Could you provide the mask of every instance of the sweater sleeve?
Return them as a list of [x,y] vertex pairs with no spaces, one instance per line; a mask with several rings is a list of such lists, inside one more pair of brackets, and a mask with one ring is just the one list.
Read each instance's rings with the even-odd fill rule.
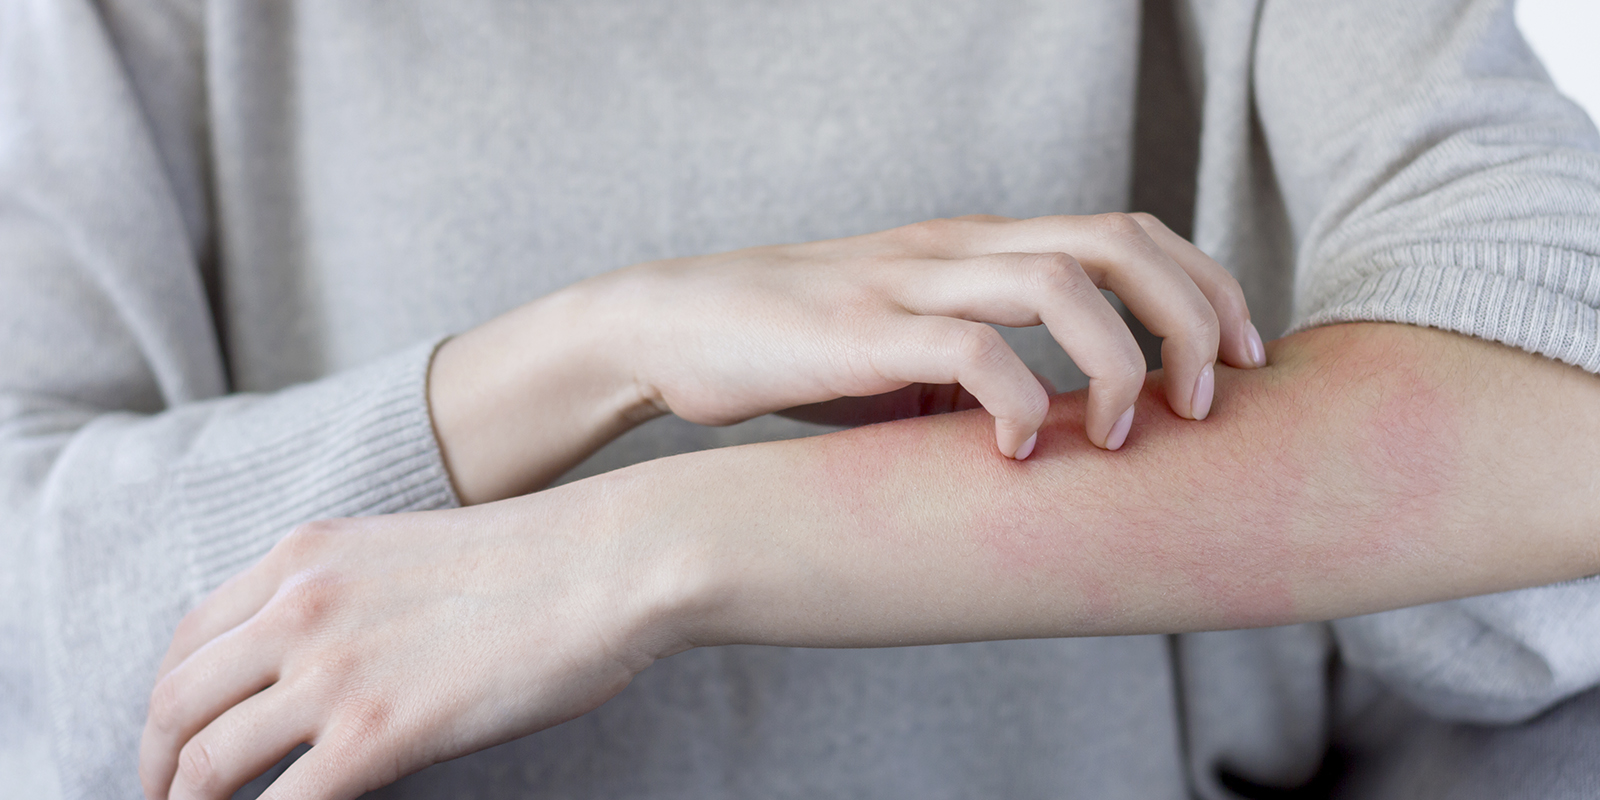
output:
[[[318,518],[447,507],[455,503],[433,434],[425,397],[425,376],[435,342],[426,342],[360,368],[266,395],[230,395],[202,274],[204,221],[195,214],[193,183],[187,184],[168,131],[187,126],[182,103],[150,102],[122,58],[108,22],[87,0],[17,0],[0,4],[0,553],[0,718],[0,775],[11,785],[69,797],[137,797],[137,744],[156,667],[178,619],[220,581],[250,564],[296,523]],[[183,30],[180,13],[167,31]]]
[[[1363,0],[1319,4],[1268,0],[1260,11],[1251,77],[1260,129],[1282,199],[1296,264],[1292,330],[1346,321],[1383,321],[1428,326],[1490,339],[1600,373],[1600,138],[1584,111],[1556,91],[1515,27],[1511,0]],[[1392,688],[1440,717],[1485,722],[1521,721],[1600,681],[1600,581],[1592,580],[1407,609],[1336,622],[1333,627],[1345,662],[1380,676]]]

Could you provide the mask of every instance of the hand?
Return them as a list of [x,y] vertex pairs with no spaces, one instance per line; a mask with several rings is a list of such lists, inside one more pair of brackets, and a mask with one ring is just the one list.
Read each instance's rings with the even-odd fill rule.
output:
[[1047,391],[992,327],[1045,325],[1090,379],[1086,433],[1093,444],[1115,450],[1126,440],[1146,367],[1131,333],[1098,288],[1112,289],[1153,333],[1162,337],[1166,400],[1181,417],[1203,419],[1210,409],[1217,355],[1234,367],[1262,366],[1266,357],[1237,283],[1223,268],[1148,214],[1022,219],[983,217],[937,220],[864,236],[641,264],[590,279],[530,303],[450,340],[437,353],[429,375],[429,401],[444,460],[464,504],[477,504],[537,490],[635,423],[666,412],[703,424],[728,424],[779,410],[816,421],[858,423],[982,405],[994,416],[996,447],[1007,457],[1027,458],[1047,409]]
[[617,693],[654,658],[685,648],[666,639],[673,629],[662,614],[675,582],[660,547],[647,542],[622,546],[596,522],[600,502],[572,502],[568,486],[543,493],[476,508],[324,522],[300,527],[251,569],[226,583],[182,621],[159,674],[141,747],[140,774],[149,800],[223,798],[276,763],[295,746],[309,742],[314,746],[263,795],[271,800],[351,798],[434,763],[541,730],[587,712]]
[[1092,443],[1117,450],[1126,435],[1147,368],[1131,333],[1098,288],[1112,289],[1163,343],[1167,401],[1180,416],[1202,420],[1210,408],[1214,383],[1210,365],[1219,357],[1238,367],[1261,366],[1265,355],[1237,282],[1220,266],[1148,214],[1111,214],[1092,217],[1050,217],[1019,221],[994,216],[939,220],[849,239],[754,249],[638,265],[591,281],[615,325],[635,333],[622,348],[643,395],[682,418],[705,424],[728,424],[766,413],[840,398],[878,396],[912,387],[908,394],[882,405],[892,409],[942,397],[953,409],[963,406],[960,393],[930,394],[923,384],[959,384],[994,416],[997,446],[1006,457],[1026,458],[1049,405],[1046,391],[988,323],[1017,327],[1044,324],[1090,379],[1087,432]]

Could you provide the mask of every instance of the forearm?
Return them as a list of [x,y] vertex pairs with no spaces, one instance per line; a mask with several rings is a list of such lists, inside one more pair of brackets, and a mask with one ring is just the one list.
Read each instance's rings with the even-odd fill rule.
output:
[[1547,360],[1452,334],[1389,324],[1320,329],[1276,343],[1271,368],[1250,372],[1219,370],[1217,410],[1204,423],[1179,419],[1156,401],[1154,375],[1127,449],[1101,452],[1070,432],[1081,427],[1082,394],[1057,396],[1035,457],[1022,464],[994,457],[984,445],[986,417],[969,413],[891,423],[817,438],[703,453],[651,464],[612,477],[613,503],[625,522],[686,544],[695,555],[677,569],[696,577],[685,636],[699,644],[738,642],[825,646],[861,646],[1018,637],[1114,634],[1241,627],[1340,617],[1456,597],[1542,584],[1600,572],[1600,379]]

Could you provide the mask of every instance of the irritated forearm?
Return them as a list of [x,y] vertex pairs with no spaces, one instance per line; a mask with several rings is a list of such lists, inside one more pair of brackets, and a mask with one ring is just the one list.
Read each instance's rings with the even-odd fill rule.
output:
[[1057,396],[1035,455],[1023,463],[994,456],[982,411],[885,424],[816,438],[703,453],[648,465],[619,477],[650,496],[631,523],[686,543],[700,572],[687,634],[697,643],[743,642],[824,646],[867,646],[1017,637],[1112,634],[1242,627],[1337,617],[1578,577],[1599,571],[1600,379],[1520,352],[1450,334],[1390,324],[1321,329],[1278,342],[1269,369],[1219,372],[1217,407],[1203,423],[1180,419],[1159,400],[1154,374],[1126,448],[1110,454],[1082,439],[1083,394]]

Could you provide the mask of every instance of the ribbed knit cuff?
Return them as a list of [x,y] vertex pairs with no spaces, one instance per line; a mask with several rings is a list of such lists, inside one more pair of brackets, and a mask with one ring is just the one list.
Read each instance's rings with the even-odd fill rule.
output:
[[1587,253],[1530,244],[1465,242],[1413,245],[1377,253],[1363,271],[1369,275],[1344,286],[1291,326],[1291,332],[1334,323],[1366,321],[1406,323],[1453,331],[1514,346],[1571,364],[1593,373],[1600,373],[1600,259]]
[[426,378],[436,341],[407,350],[367,366],[270,395],[241,398],[239,409],[219,416],[201,436],[173,478],[188,535],[197,594],[204,594],[257,560],[296,525],[311,520],[455,507],[459,503],[451,487],[432,427],[426,396]]

